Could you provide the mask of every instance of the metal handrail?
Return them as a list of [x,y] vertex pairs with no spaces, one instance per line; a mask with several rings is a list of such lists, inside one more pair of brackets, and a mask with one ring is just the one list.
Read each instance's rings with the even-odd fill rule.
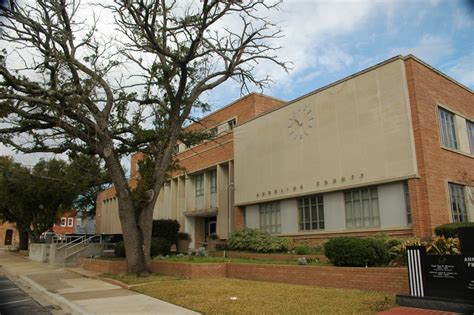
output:
[[68,255],[68,251],[77,246],[88,242],[94,238],[98,236],[100,237],[99,243],[102,244],[102,235],[93,235],[79,243],[77,243],[73,245],[66,248],[65,253],[64,259],[66,259],[83,250],[87,248],[87,247],[82,248],[77,251],[73,253]]
[[66,244],[57,248],[57,250],[60,250],[71,245],[72,244],[78,242],[76,241],[80,241],[80,242],[76,244],[78,244],[82,243],[85,237],[86,236],[77,236],[77,238],[72,241],[68,242],[66,242]]

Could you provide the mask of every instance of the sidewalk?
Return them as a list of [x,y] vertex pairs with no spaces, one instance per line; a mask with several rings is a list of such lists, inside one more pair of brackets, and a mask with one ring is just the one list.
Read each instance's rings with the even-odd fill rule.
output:
[[31,261],[27,258],[0,250],[0,266],[8,277],[14,279],[20,279],[53,303],[60,305],[63,310],[72,314],[112,314],[116,313],[137,314],[178,314],[189,315],[198,313],[151,297],[124,289],[119,286],[100,280],[86,277],[75,271],[60,267],[54,267],[47,264]]

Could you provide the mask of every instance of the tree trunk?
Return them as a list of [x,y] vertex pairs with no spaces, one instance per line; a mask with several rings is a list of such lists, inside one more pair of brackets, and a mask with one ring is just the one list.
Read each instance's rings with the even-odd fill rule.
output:
[[29,237],[28,232],[27,230],[20,229],[22,230],[18,230],[19,234],[19,250],[28,250],[29,241]]
[[[141,232],[131,197],[129,185],[119,161],[111,152],[111,154],[103,155],[117,194],[118,204],[118,211],[121,224],[126,256],[128,273],[143,276],[151,273],[150,265],[149,250],[149,246],[150,240],[146,240],[145,235]],[[148,249],[144,244],[148,243]]]

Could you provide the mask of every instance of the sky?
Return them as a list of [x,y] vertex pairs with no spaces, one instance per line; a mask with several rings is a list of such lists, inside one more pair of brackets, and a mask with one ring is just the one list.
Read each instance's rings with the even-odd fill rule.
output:
[[[274,40],[274,44],[282,47],[278,52],[279,59],[293,63],[288,73],[276,67],[262,66],[258,71],[270,74],[274,82],[269,88],[259,92],[288,101],[397,55],[413,54],[468,87],[474,90],[474,0],[323,0],[285,0],[278,12],[270,13],[271,20],[279,22],[285,37]],[[235,81],[228,81],[203,97],[215,110],[242,96],[240,87]],[[34,164],[41,155],[17,155],[0,144],[0,154],[15,155],[15,159],[26,164]]]

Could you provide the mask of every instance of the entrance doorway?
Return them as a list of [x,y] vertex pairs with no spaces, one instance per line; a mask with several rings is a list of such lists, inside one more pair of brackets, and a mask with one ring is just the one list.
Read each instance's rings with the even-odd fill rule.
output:
[[209,217],[205,218],[205,241],[208,242],[209,240],[209,236],[212,235],[216,235],[217,221],[217,217],[215,216],[211,217]]
[[5,233],[5,238],[4,245],[12,245],[13,235],[13,230],[11,229],[7,229]]

